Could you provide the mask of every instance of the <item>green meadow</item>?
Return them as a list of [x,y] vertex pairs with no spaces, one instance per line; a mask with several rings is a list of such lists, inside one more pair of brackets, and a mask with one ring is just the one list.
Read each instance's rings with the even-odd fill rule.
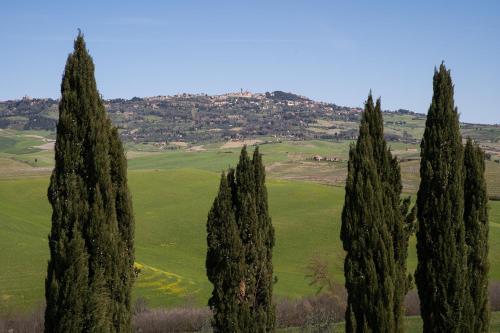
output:
[[[185,149],[158,151],[148,146],[129,147],[129,183],[133,199],[136,222],[136,265],[141,271],[135,285],[134,296],[146,299],[150,306],[205,305],[211,289],[205,275],[205,229],[206,217],[216,192],[221,171],[237,163],[239,148],[220,149],[221,144],[210,144],[197,151]],[[303,142],[277,142],[260,145],[265,162],[269,169],[267,181],[271,213],[276,231],[276,247],[274,253],[274,267],[278,281],[275,287],[275,296],[296,298],[317,292],[306,277],[309,261],[317,255],[328,260],[331,273],[337,282],[343,283],[342,261],[343,253],[339,236],[344,190],[342,184],[346,166],[345,161],[329,163],[311,161],[311,157],[316,155],[346,158],[350,142],[307,141]],[[0,136],[0,200],[0,312],[13,312],[31,309],[42,304],[44,297],[44,282],[48,253],[47,236],[49,232],[51,210],[46,198],[46,194],[52,162],[52,152],[37,147],[45,143],[49,133],[4,132]],[[500,280],[500,257],[492,255],[500,250],[500,201],[490,201],[490,242],[491,280]],[[418,161],[411,161],[402,165],[405,187],[410,195],[418,186]],[[488,165],[488,184],[497,192],[499,182],[500,165],[492,163]],[[412,238],[408,267],[412,270],[416,267],[415,242]],[[393,150],[415,155],[416,146],[409,149],[402,144],[393,144]],[[327,180],[333,173],[332,181]]]
[[[210,286],[205,276],[205,219],[218,186],[218,173],[193,169],[176,169],[172,170],[134,170],[129,172],[129,180],[134,202],[136,221],[136,260],[141,272],[135,286],[135,297],[145,297],[151,306],[169,306],[192,302],[201,305],[205,303],[210,291]],[[268,184],[272,217],[277,233],[277,245],[275,251],[275,268],[278,281],[276,292],[277,296],[296,297],[315,292],[305,278],[305,268],[313,255],[321,254],[332,261],[336,260],[341,248],[338,238],[343,189],[309,183],[278,180],[270,180]],[[48,257],[47,237],[50,226],[50,207],[46,200],[47,177],[0,180],[0,219],[2,223],[2,232],[0,236],[0,265],[5,268],[0,272],[0,309],[4,311],[17,308],[28,309],[43,301],[44,276]],[[339,280],[342,275],[341,271],[334,271]]]

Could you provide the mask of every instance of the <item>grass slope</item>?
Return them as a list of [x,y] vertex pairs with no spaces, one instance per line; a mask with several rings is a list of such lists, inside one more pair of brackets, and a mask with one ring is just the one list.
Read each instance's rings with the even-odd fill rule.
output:
[[[210,292],[210,286],[205,276],[205,228],[206,216],[216,191],[219,177],[218,173],[192,169],[131,171],[129,175],[136,217],[136,246],[137,262],[142,271],[136,284],[135,295],[144,297],[154,306],[167,306],[190,302],[204,305]],[[343,189],[302,182],[271,180],[269,184],[270,205],[277,236],[277,244],[275,252],[275,267],[279,282],[276,287],[277,296],[296,297],[314,292],[305,279],[305,268],[311,256],[319,252],[334,262],[340,249],[339,232],[339,219],[343,198]],[[0,180],[0,219],[2,226],[0,237],[0,266],[8,268],[0,271],[0,311],[16,309],[28,309],[43,300],[43,286],[48,253],[47,240],[50,224],[50,208],[45,195],[49,179],[40,178]],[[337,270],[336,275],[341,278],[342,272]]]
[[[218,173],[192,169],[130,171],[129,176],[136,217],[136,232],[137,262],[142,271],[135,287],[135,297],[145,297],[153,306],[170,306],[189,302],[200,305],[204,305],[210,292],[210,286],[205,276],[205,226],[206,216],[216,191],[218,180]],[[311,183],[270,179],[268,183],[271,213],[276,230],[277,244],[275,251],[275,267],[278,283],[275,290],[277,296],[296,297],[315,292],[305,278],[307,264],[311,257],[317,254],[324,256],[331,262],[331,270],[339,283],[343,279],[340,239],[339,241],[340,214],[343,201],[343,189]],[[43,285],[48,254],[47,239],[50,223],[50,208],[46,199],[47,177],[0,180],[0,266],[6,268],[0,271],[0,311],[30,308],[43,300]],[[491,222],[490,253],[497,253],[500,249],[500,202],[490,202],[490,218]],[[491,279],[500,280],[500,257],[491,255]],[[413,239],[409,262],[410,268],[415,268],[416,262]]]
[[[220,171],[237,162],[239,149],[219,149],[220,144],[204,145],[205,151],[194,152],[185,150],[161,152],[129,151],[129,176],[137,223],[136,230],[137,265],[142,269],[135,287],[134,297],[145,297],[152,306],[169,306],[187,303],[205,305],[211,288],[205,276],[205,227],[206,217],[216,191]],[[278,297],[297,297],[315,292],[304,277],[309,260],[316,254],[329,259],[331,271],[338,282],[343,281],[341,244],[339,239],[340,217],[344,193],[343,187],[318,185],[330,176],[331,184],[342,184],[346,162],[330,163],[309,161],[312,155],[347,157],[349,142],[306,141],[265,144],[261,146],[266,165],[270,166],[268,183],[270,207],[277,238],[274,260],[278,283],[274,291]],[[37,150],[32,147],[45,143],[50,134],[42,132],[20,132],[3,130],[0,134],[0,266],[0,312],[32,308],[43,301],[45,272],[48,256],[47,236],[50,228],[50,207],[45,196],[54,152]],[[490,201],[491,279],[500,280],[500,257],[492,255],[500,250],[500,202]],[[413,193],[418,187],[418,161],[408,161],[401,166],[406,190]],[[500,164],[487,162],[487,175],[490,194],[499,193]],[[411,239],[409,269],[416,267],[415,239]],[[392,144],[393,150],[405,152],[407,147],[402,144]],[[291,181],[280,178],[307,180],[317,182]],[[413,148],[408,154],[416,154]]]

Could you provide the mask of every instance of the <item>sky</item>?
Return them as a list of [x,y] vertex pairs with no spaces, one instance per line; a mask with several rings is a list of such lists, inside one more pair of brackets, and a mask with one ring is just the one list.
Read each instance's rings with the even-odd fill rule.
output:
[[125,98],[175,94],[184,92],[215,94],[244,90],[259,92],[279,90],[296,93],[317,100],[349,106],[362,106],[371,88],[375,97],[382,97],[382,108],[393,110],[399,107],[426,114],[431,101],[433,70],[443,61],[451,71],[455,86],[455,101],[463,122],[500,123],[500,34],[500,1],[292,1],[216,1],[123,1],[22,1],[2,0],[0,7],[0,100],[14,99],[26,96],[59,98],[60,82],[66,59],[73,47],[73,41],[80,28],[85,37],[89,51],[94,60],[98,87],[104,98]]

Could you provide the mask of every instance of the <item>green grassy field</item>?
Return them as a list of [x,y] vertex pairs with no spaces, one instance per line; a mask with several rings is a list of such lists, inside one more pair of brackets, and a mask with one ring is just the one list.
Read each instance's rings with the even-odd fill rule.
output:
[[[140,277],[135,286],[135,296],[145,297],[152,306],[170,306],[190,302],[203,305],[211,289],[205,277],[204,263],[205,251],[205,218],[217,188],[218,174],[214,172],[191,169],[170,170],[132,170],[129,174],[136,218],[136,245],[137,261],[142,270]],[[309,259],[316,254],[322,255],[330,261],[332,272],[338,281],[342,281],[341,258],[341,247],[339,239],[340,213],[343,201],[343,189],[312,183],[271,179],[268,184],[271,212],[276,230],[275,268],[279,281],[276,287],[276,296],[298,297],[315,291],[304,277]],[[48,180],[47,176],[27,179],[14,179],[0,180],[0,219],[2,226],[0,237],[0,265],[5,268],[0,273],[0,310],[17,309],[28,309],[43,300],[43,284],[48,253],[46,237],[49,231],[50,219],[50,208],[45,197]],[[500,202],[491,202],[491,251],[494,255],[500,250]],[[500,257],[491,256],[491,279],[500,280]],[[414,269],[416,262],[413,239],[409,267]]]
[[[163,152],[129,151],[129,182],[133,197],[136,220],[136,260],[141,273],[135,285],[134,296],[146,298],[151,306],[171,306],[186,304],[205,305],[211,288],[205,276],[205,224],[207,214],[217,189],[219,172],[237,162],[239,148],[220,150],[220,144],[204,145],[205,152],[180,150]],[[345,170],[345,162],[333,163],[313,162],[307,159],[314,155],[347,157],[348,142],[309,141],[305,142],[286,142],[261,145],[265,163],[270,167],[268,181],[270,207],[277,239],[274,257],[275,270],[278,280],[275,290],[276,297],[298,297],[316,292],[305,277],[309,260],[318,254],[329,261],[331,271],[337,282],[342,282],[342,252],[339,238],[340,216],[344,193],[343,186],[329,186],[322,184],[332,174],[339,178],[336,183],[341,184]],[[32,148],[47,142],[38,137],[48,133],[28,133],[28,137],[16,132],[8,134],[0,132],[0,137],[11,138],[0,151],[0,263],[0,312],[27,310],[43,302],[45,273],[48,256],[47,236],[50,228],[50,207],[45,196],[52,163],[52,152]],[[491,201],[490,206],[490,253],[495,254],[500,250],[500,202]],[[412,193],[418,185],[418,161],[412,161],[402,167],[406,188]],[[500,281],[500,257],[491,255],[491,279]],[[499,184],[500,168],[489,168],[488,179],[493,184]],[[416,267],[415,242],[412,238],[409,259],[409,269]],[[393,150],[405,150],[403,144],[395,144]]]
[[[218,173],[191,169],[131,171],[129,175],[136,217],[136,245],[137,261],[142,267],[142,272],[136,284],[135,295],[144,297],[154,306],[169,306],[191,301],[203,305],[208,297],[210,287],[205,277],[204,261],[205,257],[205,219],[217,188]],[[270,180],[269,185],[271,211],[278,238],[275,253],[275,267],[279,282],[276,289],[276,295],[295,297],[314,292],[304,278],[306,266],[310,257],[319,252],[334,261],[341,246],[338,238],[340,210],[343,197],[342,189],[307,183]],[[0,180],[0,219],[2,226],[0,237],[0,265],[5,268],[0,273],[0,310],[16,308],[28,309],[43,299],[43,287],[46,263],[48,257],[47,238],[50,222],[50,208],[45,197],[48,177]],[[337,271],[336,276],[341,277],[342,273]]]

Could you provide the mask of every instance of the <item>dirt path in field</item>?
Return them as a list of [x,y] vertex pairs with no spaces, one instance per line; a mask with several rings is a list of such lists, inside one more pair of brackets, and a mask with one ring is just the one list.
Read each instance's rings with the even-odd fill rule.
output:
[[185,142],[179,141],[172,141],[167,144],[179,147],[186,147],[189,145]]
[[23,135],[24,137],[35,138],[45,140],[43,141],[48,140],[45,137],[37,135],[30,134],[27,134]]
[[52,141],[41,145],[35,146],[33,147],[35,148],[42,149],[40,150],[45,150],[49,151],[54,150],[55,142],[56,141]]
[[187,149],[189,151],[195,152],[206,151],[206,149],[202,146],[204,145],[197,145],[199,146],[194,146]]
[[226,142],[225,144],[220,147],[220,149],[224,149],[239,148],[244,146],[245,145],[249,146],[262,142],[262,140],[251,140],[235,141],[231,141],[233,140]]

